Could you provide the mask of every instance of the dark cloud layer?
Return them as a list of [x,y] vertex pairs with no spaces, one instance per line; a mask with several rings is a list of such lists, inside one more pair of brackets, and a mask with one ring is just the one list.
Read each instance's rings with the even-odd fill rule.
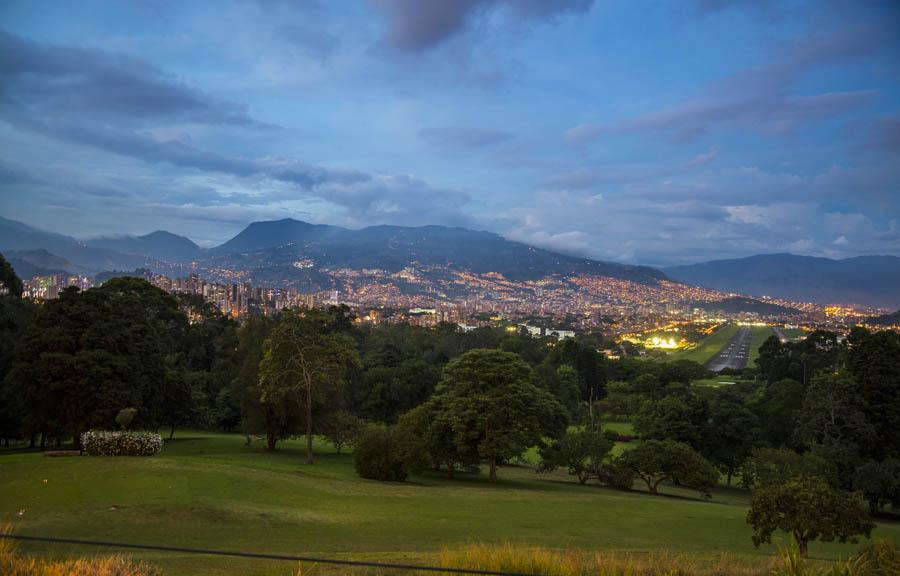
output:
[[508,10],[515,18],[522,20],[546,19],[569,13],[585,12],[594,0],[435,0],[431,1],[413,0],[370,0],[371,5],[381,12],[385,19],[387,28],[385,38],[386,45],[400,51],[415,52],[432,48],[462,30],[471,19],[477,17],[479,13],[485,13],[498,9]]
[[[364,222],[413,222],[419,218],[459,223],[465,220],[460,209],[468,200],[467,194],[447,188],[436,189],[421,179],[400,175],[374,174],[356,170],[312,165],[296,160],[239,157],[208,150],[176,138],[155,136],[154,130],[179,122],[212,124],[239,129],[256,129],[264,126],[235,104],[219,101],[168,76],[146,62],[104,52],[71,47],[43,45],[0,31],[0,119],[16,129],[152,164],[160,164],[207,173],[217,173],[240,179],[268,180],[288,185],[288,189],[258,197],[251,194],[229,195],[228,200],[251,205],[311,197],[341,207],[352,221]],[[210,205],[216,203],[193,190],[180,197],[180,201]],[[91,187],[90,196],[104,188]]]
[[95,122],[105,118],[133,122],[137,120],[160,120],[258,127],[266,125],[249,116],[242,106],[213,98],[167,75],[147,62],[121,55],[86,49],[41,44],[0,30],[0,105],[26,108],[43,117],[53,116],[88,117]]

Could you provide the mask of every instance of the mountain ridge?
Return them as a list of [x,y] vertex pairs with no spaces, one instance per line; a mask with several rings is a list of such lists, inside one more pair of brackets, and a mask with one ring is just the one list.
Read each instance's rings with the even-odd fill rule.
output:
[[83,240],[88,246],[115,251],[124,254],[136,255],[163,260],[178,261],[192,260],[201,256],[205,251],[187,237],[162,230],[158,230],[147,234],[138,236],[127,235],[119,236],[104,236]]
[[716,290],[760,296],[766,295],[796,301],[813,301],[823,303],[857,304],[895,309],[900,306],[900,290],[895,289],[900,283],[900,257],[885,255],[859,256],[841,259],[778,253],[757,255],[736,259],[722,259],[688,265],[661,268],[673,280]]
[[456,267],[478,273],[497,272],[513,280],[535,279],[556,274],[592,274],[645,282],[655,282],[667,278],[655,268],[606,262],[562,254],[507,239],[496,233],[436,225],[415,227],[380,225],[356,229],[317,224],[287,218],[252,223],[230,240],[210,250],[211,255],[226,259],[237,251],[248,257],[256,256],[258,262],[268,259],[286,262],[292,254],[310,258],[320,265],[354,268],[382,268],[388,270],[398,270],[412,264]]

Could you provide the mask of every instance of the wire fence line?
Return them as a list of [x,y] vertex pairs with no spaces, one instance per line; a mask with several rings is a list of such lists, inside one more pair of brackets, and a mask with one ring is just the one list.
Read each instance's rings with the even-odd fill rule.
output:
[[488,576],[542,576],[536,573],[523,573],[475,569],[418,565],[337,559],[295,555],[206,549],[160,545],[114,542],[45,536],[0,533],[0,539],[59,544],[69,544],[89,546],[157,551],[257,559],[316,563],[397,570],[405,570],[440,573]]

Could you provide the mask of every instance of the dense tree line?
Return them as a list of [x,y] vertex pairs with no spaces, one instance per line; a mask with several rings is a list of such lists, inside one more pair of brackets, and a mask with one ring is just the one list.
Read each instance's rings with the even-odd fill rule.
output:
[[[134,426],[155,429],[194,426],[245,432],[248,442],[260,435],[272,451],[282,439],[305,435],[309,463],[313,462],[312,435],[324,435],[339,448],[355,444],[355,462],[361,476],[398,480],[426,468],[441,469],[449,476],[485,464],[493,481],[500,465],[517,460],[528,448],[539,447],[542,470],[566,469],[581,482],[595,481],[628,489],[636,480],[654,494],[665,484],[677,484],[708,493],[722,475],[728,485],[737,477],[755,493],[751,518],[759,543],[786,526],[779,507],[792,506],[786,485],[848,513],[831,525],[795,531],[795,537],[848,538],[869,526],[852,514],[854,498],[863,497],[874,515],[900,502],[900,334],[854,328],[845,340],[829,332],[815,332],[800,342],[783,343],[773,336],[761,347],[757,368],[744,371],[756,378],[717,388],[691,385],[708,374],[698,363],[629,358],[611,361],[598,352],[603,343],[595,334],[558,341],[490,327],[464,332],[451,323],[423,329],[402,324],[371,326],[357,324],[347,308],[285,310],[275,318],[253,317],[239,325],[196,296],[168,294],[136,278],[114,278],[87,292],[69,287],[57,299],[38,305],[19,298],[14,273],[0,262],[3,289],[0,305],[0,435],[40,445],[72,438],[91,428],[113,428],[120,409],[135,408]],[[600,419],[630,420],[642,444],[615,457],[612,448],[617,435],[602,432]]]

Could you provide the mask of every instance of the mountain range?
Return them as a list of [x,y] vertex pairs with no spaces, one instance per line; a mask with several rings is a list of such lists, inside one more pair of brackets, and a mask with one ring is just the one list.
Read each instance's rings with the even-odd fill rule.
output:
[[437,266],[480,273],[497,272],[512,280],[530,280],[556,275],[586,274],[650,283],[668,278],[680,282],[742,295],[766,295],[790,300],[859,304],[893,308],[900,308],[900,258],[889,256],[866,256],[840,260],[783,254],[772,254],[659,269],[606,262],[562,254],[505,239],[494,233],[442,226],[374,226],[356,230],[289,219],[252,223],[234,237],[215,248],[203,249],[186,237],[161,230],[141,236],[109,236],[82,240],[41,230],[13,220],[0,218],[0,251],[8,256],[23,276],[32,271],[42,273],[60,269],[77,274],[145,267],[165,272],[167,265],[195,262],[212,267],[250,271],[254,281],[265,282],[302,278],[314,279],[316,270],[324,268],[372,268],[396,272],[408,266]]
[[664,268],[664,272],[673,280],[712,289],[735,293],[777,297],[797,301],[858,304],[897,309],[900,305],[900,258],[893,256],[862,256],[838,260],[788,254],[766,254],[737,259],[718,260],[697,264]]

